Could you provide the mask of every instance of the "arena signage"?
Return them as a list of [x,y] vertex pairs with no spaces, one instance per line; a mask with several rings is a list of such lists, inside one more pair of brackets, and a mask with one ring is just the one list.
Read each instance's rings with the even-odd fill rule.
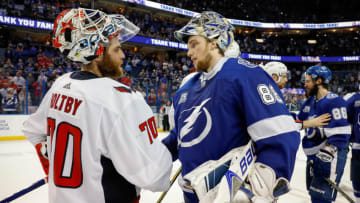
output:
[[266,55],[260,54],[246,53],[242,53],[241,56],[242,58],[247,59],[254,60],[273,61],[294,62],[307,62],[311,63],[318,62],[359,62],[360,60],[360,56],[337,56],[331,57],[311,56],[282,56]]
[[[282,56],[268,55],[248,53],[242,53],[241,57],[245,59],[259,60],[270,61],[298,62],[356,62],[360,61],[360,56],[338,56],[330,57],[308,56]],[[48,22],[15,17],[10,16],[6,16],[0,15],[0,24],[4,24],[17,26],[26,27],[37,29],[52,30],[53,26],[53,23]],[[187,46],[186,44],[173,41],[159,39],[140,36],[136,36],[128,41],[131,42],[143,44],[166,47],[178,49],[187,50]]]
[[5,24],[17,26],[33,28],[38,29],[52,30],[53,27],[53,23],[42,21],[28,19],[24,18],[20,18],[16,17],[6,16],[0,15],[0,23]]
[[[312,24],[290,23],[265,23],[261,22],[249,21],[233,19],[229,19],[230,22],[235,25],[248,27],[267,28],[280,29],[278,28],[293,29],[327,29],[336,28],[353,27],[360,26],[360,21],[337,22],[326,23],[318,24]],[[123,2],[127,2],[136,4],[157,9],[169,12],[187,16],[191,17],[199,13],[195,12],[159,3],[146,0],[122,0]]]

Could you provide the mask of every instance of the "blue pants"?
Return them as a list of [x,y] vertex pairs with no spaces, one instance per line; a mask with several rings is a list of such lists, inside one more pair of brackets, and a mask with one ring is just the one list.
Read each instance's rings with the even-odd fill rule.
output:
[[[311,161],[314,159],[315,155],[310,155],[312,156],[308,156],[308,159],[306,169],[306,181],[307,189],[309,192],[309,194],[313,203],[330,203],[336,199],[337,193],[336,189],[333,189],[328,183],[325,179],[324,177],[318,177],[314,176]],[[332,162],[335,163],[335,161],[337,165],[331,166],[336,168],[336,170],[335,174],[331,174],[333,175],[337,174],[335,180],[333,180],[336,185],[339,185],[344,169],[346,161],[347,148],[344,149],[340,149],[338,152],[337,156],[337,160],[333,160]]]
[[356,198],[360,198],[360,161],[360,150],[352,150],[351,168],[350,175],[354,191],[354,195]]

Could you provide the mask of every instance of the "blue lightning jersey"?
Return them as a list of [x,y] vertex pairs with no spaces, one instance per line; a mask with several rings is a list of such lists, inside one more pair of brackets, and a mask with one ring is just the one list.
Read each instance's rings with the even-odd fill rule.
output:
[[331,119],[328,125],[323,127],[310,127],[305,129],[305,135],[303,138],[302,143],[305,154],[309,156],[317,153],[327,142],[336,146],[342,149],[348,146],[351,130],[350,125],[347,120],[347,115],[346,104],[343,98],[331,92],[330,92],[324,96],[324,97],[317,101],[315,95],[309,98],[302,104],[298,117],[301,121],[313,119],[325,113],[331,113]]
[[358,151],[356,152],[360,153],[360,93],[349,93],[343,98],[346,100],[348,113],[348,119],[350,123],[351,125],[352,123],[352,135],[350,141],[351,142],[353,143],[352,148],[353,151]]
[[182,164],[182,177],[206,161],[219,159],[230,150],[247,144],[250,139],[255,143],[255,153],[257,157],[257,161],[265,164],[273,168],[277,176],[286,178],[290,180],[293,170],[297,151],[300,141],[300,136],[296,129],[294,120],[290,115],[283,101],[283,97],[277,85],[273,80],[263,69],[240,58],[222,58],[209,73],[198,73],[174,94],[175,126],[168,137],[163,140],[173,155],[173,160],[179,159]]

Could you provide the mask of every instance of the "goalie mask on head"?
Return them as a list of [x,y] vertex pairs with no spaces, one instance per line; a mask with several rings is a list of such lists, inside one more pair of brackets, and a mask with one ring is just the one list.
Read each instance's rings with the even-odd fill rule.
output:
[[278,80],[274,82],[276,82],[279,83],[281,78],[282,74],[286,73],[288,78],[290,78],[290,74],[287,69],[286,65],[280,62],[275,61],[267,63],[265,66],[262,66],[265,71],[271,76],[274,74],[278,76]]
[[[235,29],[226,18],[219,14],[215,12],[211,11],[206,11],[193,17],[184,27],[179,30],[175,32],[175,36],[178,40],[182,42],[187,43],[188,37],[198,35],[202,36],[215,41],[218,47],[225,53],[232,43],[236,43],[234,40],[234,35],[233,33]],[[240,50],[239,52],[237,55],[240,55]],[[236,55],[232,53],[231,56]]]
[[323,79],[323,83],[325,84],[329,84],[331,80],[332,76],[330,69],[325,66],[315,65],[317,66],[312,66],[307,69],[306,71],[306,75],[310,75],[311,76],[313,80],[315,80],[319,77],[321,77]]
[[139,28],[129,21],[122,15],[108,15],[102,11],[82,8],[75,9],[68,9],[60,13],[54,22],[53,35],[53,46],[57,48],[71,60],[77,62],[81,62],[84,64],[88,64],[99,55],[103,54],[105,48],[113,37],[118,37],[120,43],[127,41],[138,33]]

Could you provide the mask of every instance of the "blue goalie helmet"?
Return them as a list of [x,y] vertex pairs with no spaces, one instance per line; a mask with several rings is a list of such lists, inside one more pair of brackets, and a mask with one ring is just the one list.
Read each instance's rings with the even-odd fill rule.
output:
[[323,79],[323,83],[327,84],[331,81],[332,75],[330,69],[325,66],[321,66],[317,65],[316,66],[312,66],[307,69],[306,71],[306,75],[310,75],[314,80],[318,77],[324,78]]
[[205,11],[200,14],[196,15],[182,28],[174,33],[176,38],[181,42],[186,43],[188,37],[198,35],[203,36],[211,40],[215,40],[219,48],[224,52],[227,50],[234,41],[233,33],[235,29],[226,18],[219,14],[215,12],[211,11]]

